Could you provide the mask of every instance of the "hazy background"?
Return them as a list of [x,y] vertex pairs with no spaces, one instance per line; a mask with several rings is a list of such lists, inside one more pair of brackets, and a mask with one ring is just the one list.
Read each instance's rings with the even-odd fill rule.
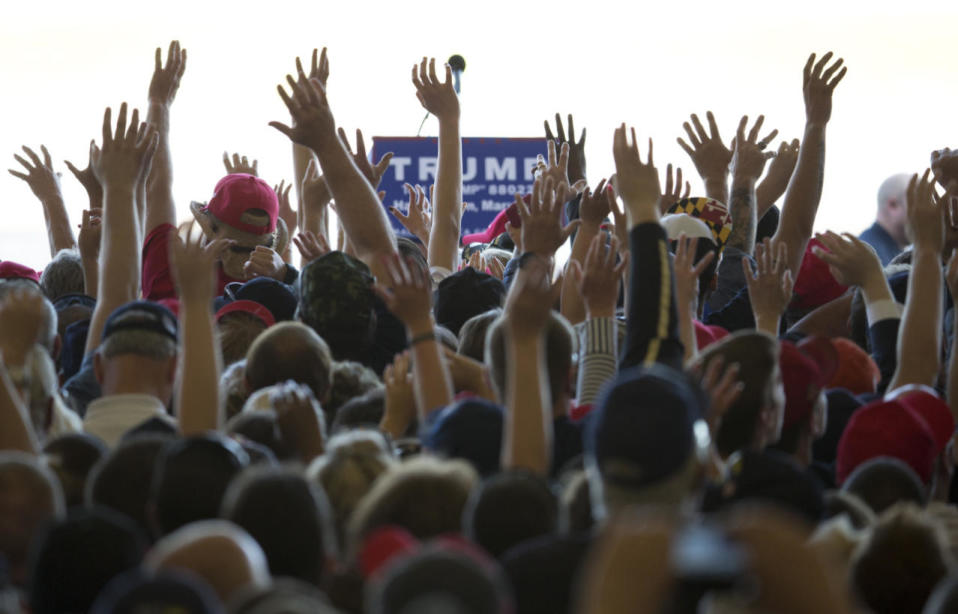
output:
[[[802,69],[809,52],[832,51],[845,58],[849,73],[836,91],[828,134],[826,181],[817,227],[859,232],[872,222],[878,185],[887,175],[924,169],[931,149],[958,145],[958,68],[954,30],[958,2],[870,2],[868,10],[853,10],[851,3],[813,1],[800,3],[676,1],[654,5],[596,0],[578,3],[328,2],[210,2],[173,0],[146,4],[127,2],[53,2],[7,5],[0,29],[0,106],[0,151],[9,168],[18,168],[12,157],[22,144],[46,144],[63,174],[62,185],[71,219],[76,225],[87,196],[62,163],[65,158],[85,167],[88,142],[98,135],[104,107],[125,101],[144,108],[155,48],[177,37],[188,51],[188,66],[171,115],[176,197],[181,218],[186,218],[190,199],[205,201],[222,173],[221,153],[237,151],[258,158],[260,175],[272,183],[292,178],[289,141],[266,123],[288,117],[275,88],[300,55],[306,59],[314,47],[328,46],[331,65],[328,96],[338,123],[351,132],[361,126],[371,146],[371,136],[414,136],[423,114],[410,81],[410,67],[424,55],[444,59],[457,52],[468,61],[462,84],[462,135],[467,136],[542,136],[542,121],[558,112],[575,114],[577,126],[587,126],[588,179],[593,183],[612,172],[611,135],[619,121],[635,125],[640,138],[654,137],[658,168],[671,161],[695,177],[691,162],[675,141],[690,113],[714,110],[727,143],[741,115],[766,114],[766,127],[778,127],[781,138],[800,137],[803,126]],[[4,172],[0,184],[0,256],[39,268],[50,258],[40,205],[23,182]],[[438,125],[430,118],[422,135],[434,136]],[[692,193],[703,193],[701,182],[694,177]]]

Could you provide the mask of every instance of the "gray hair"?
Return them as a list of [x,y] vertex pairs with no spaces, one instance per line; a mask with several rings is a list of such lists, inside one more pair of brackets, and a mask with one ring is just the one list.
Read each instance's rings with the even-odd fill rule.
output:
[[45,296],[34,282],[23,279],[13,279],[0,283],[0,303],[9,294],[19,289],[39,293],[43,298],[43,320],[41,324],[38,341],[52,356],[58,331],[58,315],[50,299]]
[[45,296],[51,301],[56,301],[59,297],[69,294],[85,294],[85,286],[82,263],[79,253],[76,249],[64,249],[59,251],[43,270],[40,279],[40,286]]
[[136,355],[159,361],[167,360],[175,356],[177,352],[177,345],[174,340],[162,334],[146,330],[130,329],[116,331],[103,341],[99,349],[102,356],[107,359],[122,355]]

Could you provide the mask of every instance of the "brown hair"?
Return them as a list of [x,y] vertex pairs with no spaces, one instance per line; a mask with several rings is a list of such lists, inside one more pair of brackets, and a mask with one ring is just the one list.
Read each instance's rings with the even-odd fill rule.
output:
[[267,386],[291,380],[308,385],[321,404],[326,401],[331,386],[332,358],[330,350],[326,342],[309,327],[299,322],[282,322],[268,329],[256,338],[248,350],[246,365],[246,378],[251,392]]

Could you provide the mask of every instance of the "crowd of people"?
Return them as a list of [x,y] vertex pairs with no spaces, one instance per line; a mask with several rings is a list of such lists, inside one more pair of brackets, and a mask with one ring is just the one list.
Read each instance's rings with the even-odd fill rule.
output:
[[813,231],[824,179],[825,142],[834,92],[847,71],[841,58],[811,55],[803,68],[804,134],[774,147],[777,132],[743,116],[731,140],[722,139],[715,116],[691,116],[679,141],[704,183],[705,195],[694,197],[679,168],[657,169],[652,150],[624,123],[611,135],[614,167],[588,179],[582,137],[571,120],[545,124],[548,152],[538,160],[532,190],[498,215],[485,233],[461,237],[463,181],[459,104],[450,69],[425,58],[412,67],[413,91],[439,124],[437,173],[431,190],[409,186],[409,209],[391,212],[408,232],[395,233],[377,189],[391,158],[370,159],[358,131],[354,151],[325,98],[330,61],[318,49],[277,87],[289,121],[270,123],[292,143],[292,182],[271,185],[257,175],[257,160],[224,154],[225,172],[206,203],[190,203],[191,220],[176,220],[169,135],[173,102],[186,68],[187,52],[176,42],[157,50],[146,110],[108,107],[85,169],[65,163],[90,196],[75,237],[49,151],[24,147],[11,174],[27,183],[43,207],[52,259],[42,272],[0,259],[0,610],[7,612],[303,612],[434,613],[818,612],[939,613],[958,611],[958,461],[953,440],[958,409],[958,151],[936,150],[924,172],[891,178],[879,191],[879,218],[863,236]]

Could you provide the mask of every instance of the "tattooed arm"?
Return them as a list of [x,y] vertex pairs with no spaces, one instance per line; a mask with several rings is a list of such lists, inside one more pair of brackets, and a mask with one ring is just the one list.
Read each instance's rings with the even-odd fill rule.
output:
[[760,141],[756,141],[760,129],[764,121],[764,116],[759,116],[746,139],[745,130],[748,119],[746,115],[741,120],[738,127],[731,166],[733,179],[729,207],[732,223],[732,230],[727,241],[727,246],[736,248],[747,254],[751,254],[754,248],[757,223],[757,211],[756,184],[764,169],[765,162],[775,154],[764,151],[768,143],[778,134],[776,129]]

